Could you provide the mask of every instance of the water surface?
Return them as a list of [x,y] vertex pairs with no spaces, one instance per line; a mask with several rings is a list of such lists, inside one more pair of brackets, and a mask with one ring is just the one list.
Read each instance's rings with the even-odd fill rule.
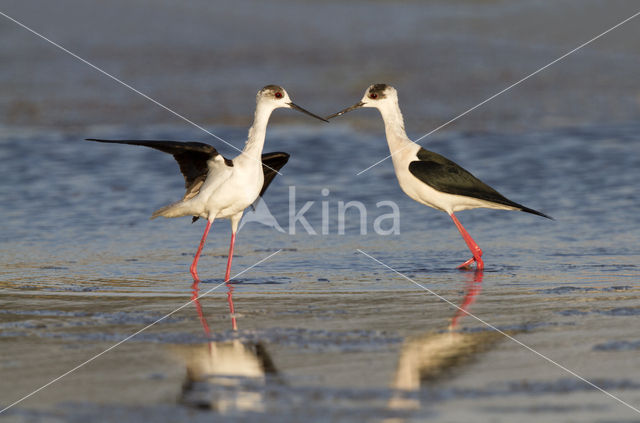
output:
[[[478,210],[458,213],[461,221],[484,250],[486,270],[482,275],[454,270],[470,254],[448,216],[413,202],[400,192],[389,160],[359,176],[355,174],[389,153],[383,135],[356,132],[338,120],[337,124],[269,128],[266,151],[288,151],[292,159],[265,195],[266,203],[284,233],[256,222],[248,222],[239,232],[233,269],[236,274],[281,249],[276,255],[241,275],[233,286],[238,332],[232,331],[227,301],[228,288],[223,285],[200,299],[201,315],[192,303],[91,363],[11,409],[5,416],[11,421],[158,420],[210,420],[212,413],[239,420],[298,421],[304,418],[341,421],[416,421],[433,417],[453,421],[474,417],[494,421],[633,421],[637,414],[470,316],[456,315],[456,310],[418,285],[467,308],[471,313],[636,407],[640,402],[638,308],[639,295],[637,185],[640,174],[640,146],[637,125],[598,126],[522,133],[448,132],[432,138],[423,145],[456,161],[510,198],[555,217],[555,221],[517,212]],[[78,131],[1,129],[0,279],[1,405],[7,405],[189,301],[192,294],[188,268],[205,224],[188,219],[148,220],[152,211],[182,196],[183,183],[172,157],[150,149],[84,142],[84,137],[208,140],[195,131],[181,126],[100,126]],[[216,221],[200,263],[201,293],[221,284],[230,232],[227,221]],[[400,209],[400,234],[381,236],[372,231],[374,219],[390,210],[375,206],[379,201],[393,201]],[[354,209],[346,215],[344,236],[338,234],[338,202],[359,201],[367,207],[366,234],[361,234],[360,220]],[[308,201],[314,202],[304,216],[317,234],[312,236],[298,223],[295,234],[289,234],[290,191],[295,188],[296,212]],[[241,147],[247,130],[217,126],[213,131]],[[413,280],[407,280],[357,251],[362,250]],[[323,201],[327,207],[327,235],[322,235]],[[225,155],[233,156],[231,149],[216,144]]]

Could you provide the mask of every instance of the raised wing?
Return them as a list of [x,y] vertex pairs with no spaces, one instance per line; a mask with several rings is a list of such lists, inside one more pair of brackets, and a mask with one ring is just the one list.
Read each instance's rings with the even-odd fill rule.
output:
[[287,163],[290,156],[289,154],[282,152],[274,152],[272,153],[267,153],[262,155],[262,166],[264,174],[264,182],[261,190],[258,196],[263,196],[264,193],[273,179],[274,179],[280,169]]
[[[219,154],[215,148],[207,144],[198,142],[161,141],[139,140],[118,140],[86,139],[89,141],[120,144],[137,145],[149,147],[172,155],[178,163],[185,180],[186,196],[191,196],[195,195],[206,177],[209,169],[206,162]],[[231,160],[224,159],[227,166],[234,166]]]
[[452,161],[436,153],[421,148],[417,154],[418,161],[410,162],[409,169],[413,175],[426,184],[439,191],[450,194],[466,196],[509,206],[534,214],[549,218],[547,215],[514,202],[508,199],[463,168]]

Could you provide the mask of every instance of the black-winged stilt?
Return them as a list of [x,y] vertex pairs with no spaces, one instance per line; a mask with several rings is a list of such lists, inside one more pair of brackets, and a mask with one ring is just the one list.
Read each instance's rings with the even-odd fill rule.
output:
[[267,85],[257,93],[255,114],[253,124],[249,130],[248,139],[242,152],[232,160],[225,158],[208,144],[196,142],[87,139],[90,141],[147,146],[173,155],[176,160],[185,179],[186,194],[181,200],[161,208],[153,213],[152,218],[160,216],[169,217],[193,216],[193,222],[201,217],[207,219],[206,227],[190,269],[195,282],[199,282],[197,271],[197,265],[211,225],[215,219],[230,219],[232,232],[225,276],[225,281],[229,281],[236,231],[244,210],[263,194],[280,169],[288,162],[289,154],[281,152],[262,154],[268,121],[271,114],[276,108],[290,108],[324,121],[326,120],[294,104],[287,93],[281,86]]
[[385,126],[386,135],[396,175],[400,186],[405,193],[417,202],[448,213],[457,227],[471,252],[473,257],[458,267],[467,268],[475,261],[477,270],[483,270],[482,251],[460,223],[453,212],[477,208],[485,208],[523,211],[551,219],[551,217],[512,201],[506,198],[495,190],[475,177],[459,165],[436,153],[427,150],[410,140],[405,133],[403,118],[399,107],[397,93],[393,87],[385,84],[375,84],[368,87],[362,99],[354,105],[327,117],[329,119],[362,107],[377,108],[381,113]]

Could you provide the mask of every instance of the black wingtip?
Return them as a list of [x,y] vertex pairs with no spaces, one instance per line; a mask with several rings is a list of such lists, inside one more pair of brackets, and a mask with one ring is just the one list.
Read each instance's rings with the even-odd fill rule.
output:
[[520,210],[524,212],[530,213],[536,215],[552,220],[556,220],[554,218],[550,216],[536,210],[532,209],[522,206]]

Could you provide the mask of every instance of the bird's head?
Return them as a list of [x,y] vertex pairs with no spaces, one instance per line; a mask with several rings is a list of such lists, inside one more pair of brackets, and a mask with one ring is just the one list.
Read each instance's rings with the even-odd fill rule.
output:
[[397,92],[392,86],[385,84],[373,84],[367,88],[361,100],[357,103],[338,112],[326,117],[326,119],[330,119],[359,108],[366,107],[381,109],[390,105],[397,104],[398,101]]
[[280,108],[291,108],[320,120],[327,121],[323,118],[312,113],[293,103],[285,89],[277,85],[267,85],[258,91],[256,99],[258,106],[265,106],[273,110]]

